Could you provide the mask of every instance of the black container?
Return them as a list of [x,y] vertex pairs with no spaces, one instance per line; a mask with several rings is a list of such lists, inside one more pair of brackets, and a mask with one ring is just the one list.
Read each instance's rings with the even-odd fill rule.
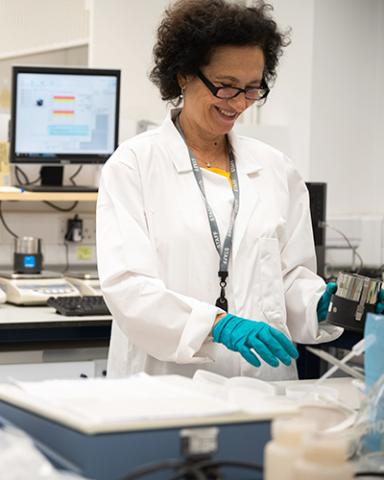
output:
[[333,295],[331,301],[330,308],[328,313],[327,320],[334,325],[343,327],[345,330],[363,333],[364,331],[365,322],[367,313],[375,311],[375,305],[365,305],[364,312],[361,319],[357,320],[355,316],[356,309],[358,304],[356,302]]
[[362,276],[361,275],[344,273],[340,272],[337,279],[337,292],[332,296],[327,317],[328,322],[344,328],[349,331],[363,333],[367,313],[374,312],[379,292],[382,287],[382,283],[380,280]]

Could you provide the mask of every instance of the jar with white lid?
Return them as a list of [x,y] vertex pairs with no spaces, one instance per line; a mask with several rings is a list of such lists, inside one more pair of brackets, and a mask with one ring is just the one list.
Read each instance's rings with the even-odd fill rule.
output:
[[294,480],[353,480],[354,476],[354,467],[347,459],[347,440],[345,437],[322,433],[317,433],[306,438],[303,444],[301,454],[295,461],[292,470]]
[[302,448],[303,439],[309,434],[315,431],[317,424],[309,419],[294,416],[292,417],[281,418],[275,419],[272,423],[272,440],[265,445],[264,456],[264,480],[294,480],[293,473],[293,465],[300,455]]

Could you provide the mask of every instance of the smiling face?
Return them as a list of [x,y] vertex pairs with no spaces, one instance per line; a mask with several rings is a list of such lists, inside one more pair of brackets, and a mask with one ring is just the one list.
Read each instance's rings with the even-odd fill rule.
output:
[[[231,99],[221,99],[214,96],[203,82],[195,75],[180,79],[180,84],[184,89],[184,97],[183,116],[187,119],[189,127],[195,130],[195,134],[199,133],[204,136],[215,137],[227,134],[232,128],[237,119],[254,101],[245,99],[244,92]],[[262,50],[255,46],[222,46],[214,50],[209,64],[200,68],[203,75],[216,86],[229,86],[241,88],[259,87],[263,77],[264,65],[264,56]]]

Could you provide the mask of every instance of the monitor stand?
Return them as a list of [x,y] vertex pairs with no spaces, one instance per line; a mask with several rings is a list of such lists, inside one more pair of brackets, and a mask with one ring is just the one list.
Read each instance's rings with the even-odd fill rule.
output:
[[63,183],[63,173],[64,169],[63,166],[42,166],[40,169],[40,177],[42,186],[55,186],[60,187]]
[[98,188],[94,186],[72,185],[63,185],[63,166],[41,166],[40,173],[41,185],[21,185],[22,188],[27,191],[42,192],[97,192]]

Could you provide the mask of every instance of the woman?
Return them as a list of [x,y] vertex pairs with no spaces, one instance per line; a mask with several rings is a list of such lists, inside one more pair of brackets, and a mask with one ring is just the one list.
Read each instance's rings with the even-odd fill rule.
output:
[[281,52],[287,41],[269,15],[269,7],[262,3],[250,8],[220,0],[180,0],[167,10],[158,31],[157,43],[154,49],[155,65],[150,77],[160,89],[163,99],[181,104],[181,108],[172,110],[161,127],[138,136],[122,144],[103,168],[97,208],[97,240],[99,273],[103,292],[113,316],[108,372],[109,376],[120,376],[142,371],[152,374],[181,374],[191,376],[201,368],[227,376],[246,375],[272,380],[296,378],[295,360],[297,352],[291,341],[313,343],[338,337],[340,330],[328,335],[318,331],[317,302],[325,312],[329,296],[323,296],[325,284],[314,272],[316,266],[307,192],[304,184],[291,162],[281,153],[259,141],[234,135],[232,129],[239,116],[252,105],[266,100]]

